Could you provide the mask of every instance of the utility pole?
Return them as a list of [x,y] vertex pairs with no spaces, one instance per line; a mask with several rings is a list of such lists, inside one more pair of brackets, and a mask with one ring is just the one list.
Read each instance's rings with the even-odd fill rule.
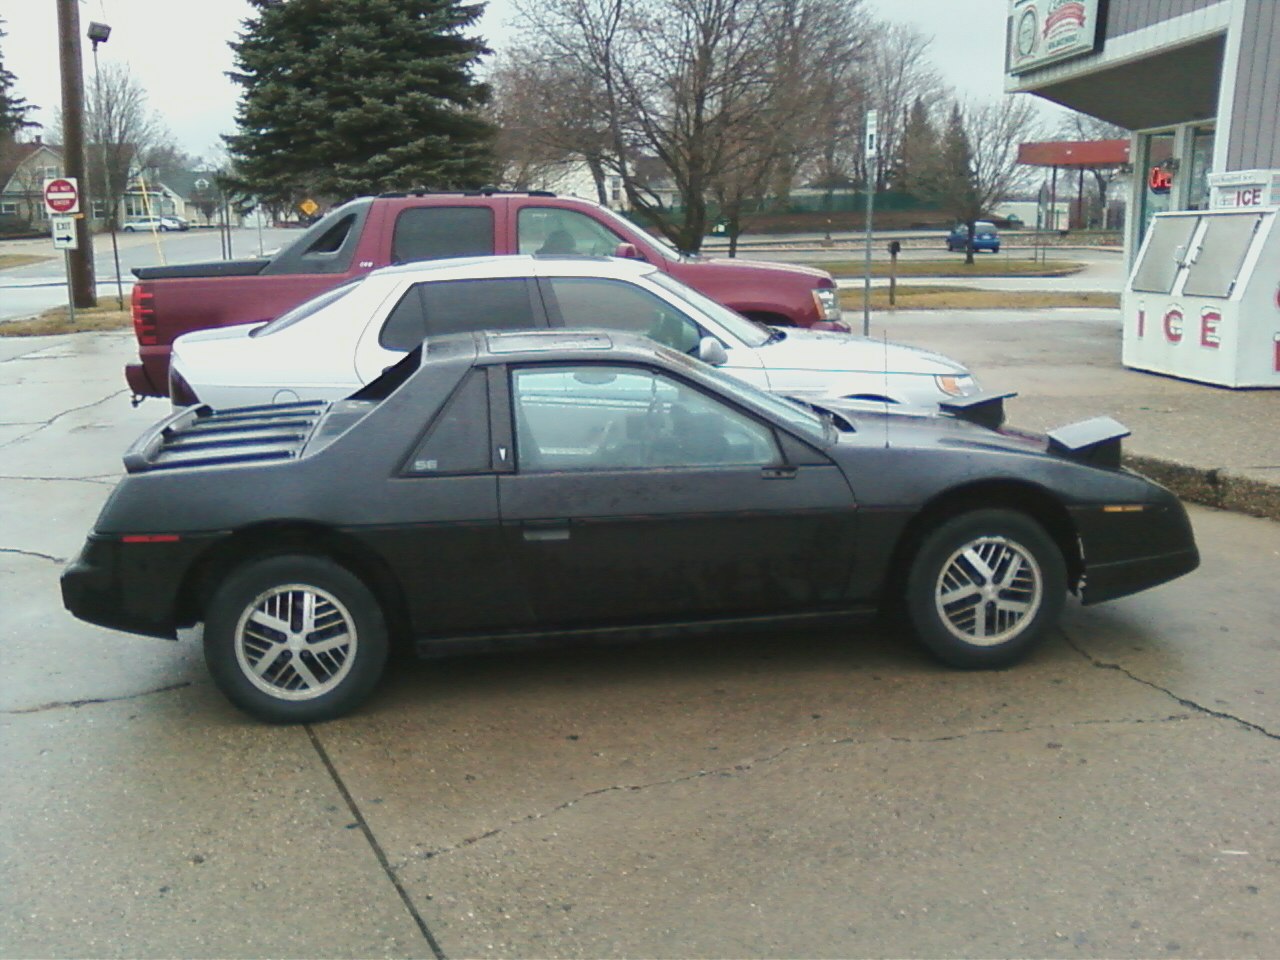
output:
[[88,185],[84,135],[83,80],[78,0],[57,0],[57,9],[62,90],[63,142],[65,176],[76,179],[79,185],[82,213],[75,219],[77,248],[69,252],[68,264],[72,303],[83,308],[96,306],[96,287],[90,220],[93,208]]

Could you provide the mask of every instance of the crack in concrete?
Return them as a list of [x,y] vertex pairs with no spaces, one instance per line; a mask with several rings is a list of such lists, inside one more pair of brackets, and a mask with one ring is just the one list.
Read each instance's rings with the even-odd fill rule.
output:
[[1250,731],[1255,732],[1274,740],[1280,740],[1280,733],[1273,732],[1260,725],[1233,714],[1212,709],[1175,693],[1171,690],[1156,683],[1138,676],[1122,665],[1101,660],[1089,653],[1068,635],[1064,634],[1067,645],[1093,666],[1097,668],[1117,671],[1132,680],[1159,692],[1190,710],[1212,717],[1233,722]]
[[398,877],[397,872],[391,865],[385,851],[373,832],[357,803],[310,723],[303,725],[314,749],[355,820],[355,826],[360,829],[384,873],[393,887],[430,948],[436,960],[446,960],[446,956],[441,946],[429,928],[424,918]]
[[47,428],[63,417],[103,404],[128,393],[128,389],[121,389],[114,392],[105,397],[80,406],[67,409],[38,424],[35,428],[10,440],[0,443],[0,450],[24,440]]
[[12,554],[46,560],[59,565],[65,564],[67,562],[66,558],[62,558],[39,552],[14,548],[0,547],[0,553]]
[[32,714],[67,708],[77,709],[85,706],[126,701],[133,700],[192,686],[194,681],[184,681],[149,690],[115,697],[89,698],[79,700],[52,702],[32,707],[1,711],[1,715],[19,715]]
[[506,824],[463,839],[453,845],[420,852],[400,861],[393,869],[398,872],[414,861],[431,859],[467,848],[516,827],[546,819],[589,799],[613,792],[638,792],[656,787],[669,786],[710,777],[729,777],[757,766],[774,762],[790,752],[825,746],[863,746],[886,743],[903,744],[929,744],[963,740],[970,737],[1058,730],[1104,724],[1141,724],[1179,722],[1194,719],[1186,713],[1154,718],[1127,718],[1084,720],[1061,724],[1031,725],[1015,728],[989,728],[942,736],[917,738],[892,736],[869,739],[845,738],[807,742],[786,746],[772,754],[743,760],[733,764],[695,772],[668,779],[636,784],[616,784],[589,791],[544,811],[537,812],[513,819]]

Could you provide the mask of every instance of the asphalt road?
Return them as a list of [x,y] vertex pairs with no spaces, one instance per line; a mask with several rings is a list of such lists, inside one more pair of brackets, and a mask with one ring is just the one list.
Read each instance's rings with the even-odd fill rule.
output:
[[132,343],[127,333],[0,341],[0,956],[390,956],[1047,956],[1273,957],[1280,954],[1280,682],[1276,670],[1280,524],[1201,509],[1191,511],[1205,559],[1201,571],[1149,593],[1087,610],[1070,603],[1061,628],[1029,662],[1005,672],[949,672],[889,631],[740,636],[701,641],[402,663],[357,716],[310,728],[261,727],[233,711],[208,683],[197,644],[130,637],[74,621],[61,610],[56,580],[114,484],[121,451],[164,407],[129,408],[119,371]]
[[[47,258],[38,262],[0,271],[0,321],[24,317],[67,303],[66,275],[63,254],[53,249],[49,239],[0,242],[0,253],[21,253]],[[132,267],[197,262],[222,259],[223,248],[217,231],[199,229],[182,232],[158,233],[118,233],[117,240],[120,258],[121,289],[127,299],[132,286]],[[99,298],[107,302],[118,295],[114,258],[109,235],[98,235],[94,243],[95,273]],[[237,228],[231,231],[233,258],[248,258],[259,254],[259,233],[255,230]],[[299,234],[297,230],[267,229],[261,235],[261,249],[268,251],[288,243]]]

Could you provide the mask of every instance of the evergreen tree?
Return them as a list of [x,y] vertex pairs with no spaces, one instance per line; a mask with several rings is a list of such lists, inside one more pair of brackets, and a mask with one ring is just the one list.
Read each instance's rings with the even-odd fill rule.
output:
[[922,98],[917,97],[913,103],[903,132],[897,166],[894,172],[894,188],[909,193],[918,194],[926,189],[929,172],[938,150],[938,136],[930,119],[928,110]]
[[[41,126],[37,123],[27,119],[27,114],[36,109],[35,105],[28,104],[25,98],[17,97],[13,90],[16,79],[14,74],[5,68],[2,51],[0,51],[0,139],[13,139],[21,129]],[[3,28],[4,21],[0,18],[0,41],[7,35]]]
[[258,13],[245,21],[234,49],[237,69],[229,75],[244,88],[237,111],[239,133],[225,138],[236,166],[238,186],[270,202],[288,202],[309,193],[335,199],[390,190],[419,188],[442,189],[480,186],[491,177],[491,127],[479,111],[488,98],[488,89],[472,73],[480,57],[490,52],[479,39],[462,34],[478,19],[484,5],[453,0],[248,0]]

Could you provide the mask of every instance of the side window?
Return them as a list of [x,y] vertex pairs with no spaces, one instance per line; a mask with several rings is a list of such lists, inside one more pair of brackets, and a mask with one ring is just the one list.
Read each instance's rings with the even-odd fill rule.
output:
[[490,468],[487,381],[483,371],[473,371],[450,399],[408,462],[407,472],[417,475],[469,474],[487,472]]
[[566,328],[604,328],[648,337],[681,352],[689,352],[697,348],[702,332],[694,321],[652,293],[625,281],[591,278],[550,278],[540,282],[548,293],[549,307]]
[[518,252],[522,254],[568,254],[602,256],[613,256],[619,244],[627,241],[596,220],[577,211],[551,207],[525,207],[520,209],[517,218],[517,234]]
[[494,251],[494,219],[492,210],[487,207],[417,207],[404,210],[397,217],[393,235],[391,259],[393,263],[459,257],[492,255]]
[[644,368],[602,364],[519,368],[512,372],[512,393],[518,466],[522,472],[656,469],[772,465],[781,461],[772,428],[679,381]]
[[427,337],[478,330],[527,329],[537,326],[528,283],[523,277],[485,280],[431,281],[417,284],[409,289],[388,316],[379,335],[379,345],[392,350],[410,350]]

